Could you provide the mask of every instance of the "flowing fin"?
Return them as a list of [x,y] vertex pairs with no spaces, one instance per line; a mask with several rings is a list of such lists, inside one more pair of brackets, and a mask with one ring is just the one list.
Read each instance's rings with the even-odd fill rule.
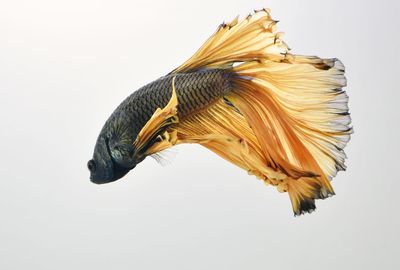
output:
[[172,145],[175,144],[174,139],[174,134],[166,131],[169,127],[179,122],[177,111],[178,100],[177,98],[175,86],[175,76],[172,80],[172,93],[171,98],[167,105],[163,109],[159,108],[156,110],[150,119],[140,131],[134,143],[135,151],[135,156],[139,159],[142,157],[150,155],[159,152],[168,148]]
[[265,158],[258,140],[253,131],[244,117],[222,99],[221,99],[206,110],[191,116],[172,129],[177,135],[177,143],[199,143],[229,161],[244,169],[250,173],[267,181],[272,184],[276,184],[286,178],[286,175],[270,168]]
[[315,207],[314,199],[323,199],[335,193],[329,181],[338,171],[345,169],[343,149],[349,140],[352,131],[347,104],[347,95],[342,89],[346,84],[343,65],[338,59],[323,59],[313,56],[290,55],[288,46],[281,39],[282,33],[276,32],[276,22],[270,16],[268,10],[264,9],[240,21],[236,18],[230,23],[221,25],[213,36],[187,61],[171,73],[189,72],[205,68],[222,68],[231,72],[231,83],[234,90],[223,98],[197,114],[190,117],[166,130],[163,139],[160,144],[164,149],[178,143],[198,143],[208,148],[224,158],[271,184],[277,186],[278,190],[289,193],[295,215],[313,211]]
[[270,15],[268,9],[263,9],[255,12],[253,15],[249,15],[244,19],[240,21],[238,16],[231,23],[222,23],[217,30],[200,48],[193,56],[171,73],[186,72],[204,68],[227,68],[232,67],[235,63],[251,61],[268,57],[270,59],[279,60],[283,59],[288,50],[287,45],[280,39],[284,34],[280,32],[276,33],[276,27],[277,21],[273,20]]
[[[321,59],[314,57],[308,58],[301,56],[299,62],[296,61],[297,56],[288,56],[287,61],[283,62],[266,61],[246,63],[234,69],[238,76],[235,82],[238,87],[228,98],[245,116],[252,125],[257,136],[261,140],[266,152],[270,153],[274,151],[277,156],[276,160],[281,158],[306,170],[313,172],[325,181],[335,176],[338,170],[345,170],[344,161],[345,157],[343,149],[350,137],[352,130],[349,126],[350,122],[347,104],[347,95],[341,88],[346,85],[343,66],[337,59]],[[296,177],[288,171],[289,175],[294,178]]]
[[334,194],[329,183],[325,183],[318,177],[302,177],[298,179],[294,179],[281,171],[272,168],[269,163],[268,157],[265,153],[254,132],[243,115],[222,99],[207,109],[186,119],[171,130],[177,137],[176,144],[185,143],[197,143],[209,149],[228,161],[240,167],[263,181],[276,187],[279,192],[289,192],[294,211],[296,215],[313,211],[315,208],[314,199],[322,199]]

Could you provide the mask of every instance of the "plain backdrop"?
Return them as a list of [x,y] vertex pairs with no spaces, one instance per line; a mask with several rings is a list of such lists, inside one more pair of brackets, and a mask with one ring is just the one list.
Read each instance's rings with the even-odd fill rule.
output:
[[[174,269],[238,269],[399,269],[400,186],[399,167],[399,47],[399,1],[322,1],[318,0],[288,1],[281,0],[257,1],[100,1],[96,0],[62,1],[0,1],[0,269]],[[340,58],[346,66],[351,111],[355,132],[346,150],[348,170],[338,174],[333,183],[337,196],[317,203],[318,210],[312,214],[294,218],[287,194],[282,194],[200,146],[186,145],[178,147],[178,154],[169,166],[163,167],[149,157],[121,180],[107,185],[95,185],[90,182],[86,163],[91,157],[96,138],[104,122],[118,104],[135,89],[167,73],[187,59],[214,31],[220,22],[268,6],[294,53]]]

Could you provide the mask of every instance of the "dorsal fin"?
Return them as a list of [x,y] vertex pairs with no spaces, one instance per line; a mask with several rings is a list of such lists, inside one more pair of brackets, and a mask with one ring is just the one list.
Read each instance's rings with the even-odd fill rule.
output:
[[195,54],[171,73],[187,72],[203,68],[229,68],[236,62],[243,62],[266,58],[281,59],[288,52],[288,48],[284,42],[279,38],[284,34],[275,32],[277,21],[272,19],[268,9],[262,9],[248,16],[239,22],[239,17],[237,17],[229,23],[222,23],[215,32],[198,50]]

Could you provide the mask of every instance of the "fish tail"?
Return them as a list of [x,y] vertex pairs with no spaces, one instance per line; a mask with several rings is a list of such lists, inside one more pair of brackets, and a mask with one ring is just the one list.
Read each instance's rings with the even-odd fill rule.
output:
[[322,199],[335,194],[329,181],[336,175],[337,171],[345,169],[344,161],[345,155],[343,149],[349,140],[352,131],[347,103],[348,97],[342,89],[346,84],[343,64],[337,59],[324,59],[313,56],[304,56],[291,54],[288,47],[282,39],[282,33],[276,31],[277,21],[272,19],[268,10],[262,9],[240,21],[236,18],[230,23],[224,23],[189,60],[173,71],[173,73],[188,72],[205,68],[227,69],[232,91],[212,104],[206,109],[185,119],[169,130],[168,140],[173,144],[182,143],[199,143],[222,157],[277,188],[280,192],[288,192],[295,215],[313,211],[315,207],[315,199]]
[[341,62],[336,59],[326,59],[286,54],[282,60],[278,62],[265,59],[243,63],[233,69],[237,76],[234,80],[235,90],[227,97],[244,116],[252,128],[265,155],[268,166],[287,175],[287,188],[295,215],[315,210],[314,199],[322,199],[334,194],[333,189],[329,181],[336,175],[337,171],[345,169],[343,148],[349,140],[352,130],[349,126],[350,120],[347,103],[348,97],[342,89],[345,85],[344,68]]

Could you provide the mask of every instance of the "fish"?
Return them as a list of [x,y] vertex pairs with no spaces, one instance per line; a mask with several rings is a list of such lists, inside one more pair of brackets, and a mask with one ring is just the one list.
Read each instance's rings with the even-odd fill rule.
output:
[[255,11],[242,19],[237,17],[228,23],[222,23],[211,37],[185,62],[169,73],[135,91],[116,108],[102,128],[96,142],[92,159],[87,164],[92,182],[98,184],[110,183],[123,177],[149,156],[156,156],[179,144],[199,144],[281,192],[288,193],[295,216],[312,212],[316,209],[315,200],[327,198],[335,194],[331,182],[338,172],[346,169],[344,148],[348,142],[353,131],[348,105],[348,94],[342,89],[346,86],[345,67],[339,59],[293,54],[283,39],[283,33],[277,30],[277,21],[272,19],[269,8]]

